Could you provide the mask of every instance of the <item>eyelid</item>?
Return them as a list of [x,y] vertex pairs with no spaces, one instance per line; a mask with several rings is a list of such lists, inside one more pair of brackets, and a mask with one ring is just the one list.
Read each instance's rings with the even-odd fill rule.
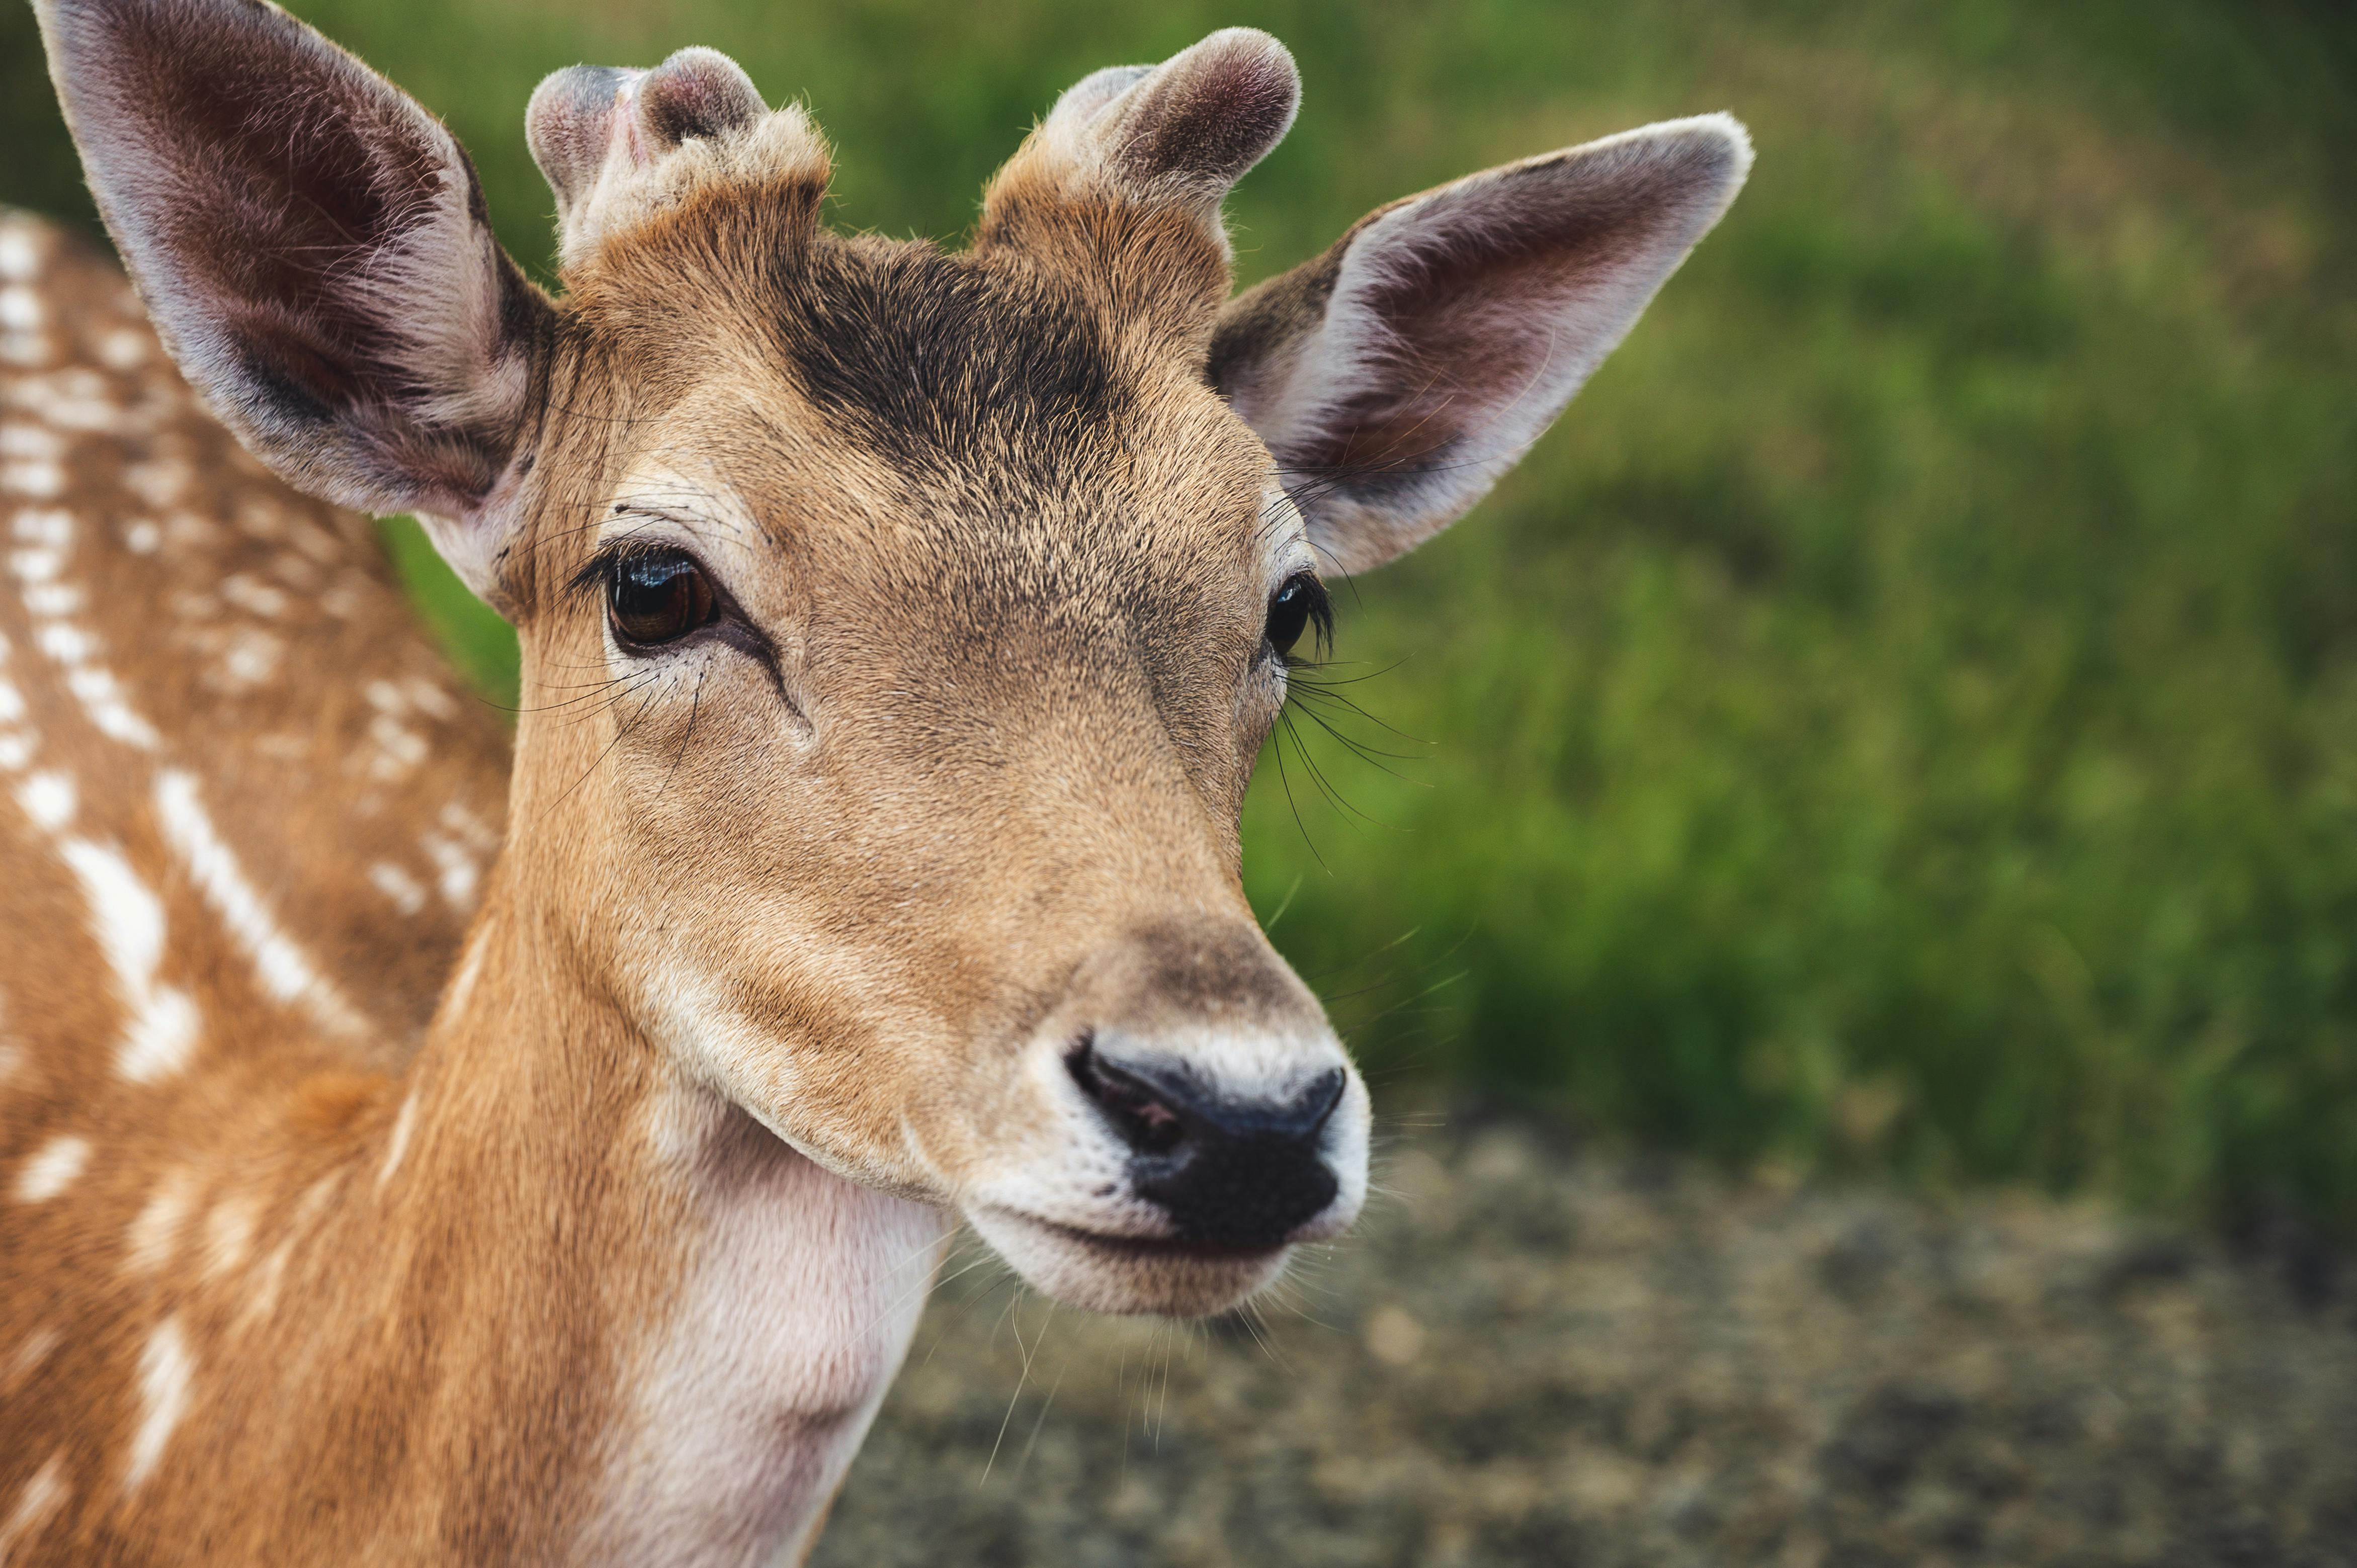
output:
[[[588,559],[565,583],[561,594],[568,599],[600,589],[615,564],[636,554],[677,553],[691,559],[715,586],[726,592],[719,578],[688,531],[686,518],[662,509],[617,503],[605,521]],[[646,524],[670,524],[675,532],[650,530]],[[635,522],[635,526],[617,528],[622,522]]]
[[603,592],[616,565],[631,558],[662,555],[683,555],[719,590],[719,580],[694,552],[667,542],[620,540],[602,543],[566,582],[561,593],[565,599],[582,598]]

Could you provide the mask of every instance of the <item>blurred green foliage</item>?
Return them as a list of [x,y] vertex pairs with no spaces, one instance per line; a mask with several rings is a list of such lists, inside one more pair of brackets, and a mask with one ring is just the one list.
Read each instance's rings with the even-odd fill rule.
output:
[[[1733,1157],[2098,1190],[2178,1211],[2258,1193],[2357,1221],[2357,24],[2344,5],[2111,0],[1795,5],[1787,0],[1480,0],[1122,8],[1057,0],[968,6],[922,0],[308,1],[295,6],[443,113],[475,153],[510,248],[544,265],[550,202],[522,146],[521,109],[539,74],[578,59],[645,64],[690,41],[730,51],[773,96],[802,95],[838,143],[837,223],[954,235],[986,175],[1061,85],[1103,63],[1159,58],[1220,24],[1263,25],[1296,48],[1308,85],[1300,125],[1232,203],[1247,281],[1312,253],[1368,207],[1461,172],[1660,117],[1728,106],[1752,124],[1762,155],[1751,188],[1562,424],[1469,522],[1407,563],[1346,588],[1334,688],[1392,727],[1308,703],[1396,758],[1354,759],[1313,726],[1263,773],[1247,812],[1248,889],[1377,1071],[1481,1079],[1566,1102],[1596,1122]],[[0,195],[61,211],[78,199],[21,5],[0,39],[12,156]],[[408,532],[395,550],[471,671],[496,687],[512,652]]]

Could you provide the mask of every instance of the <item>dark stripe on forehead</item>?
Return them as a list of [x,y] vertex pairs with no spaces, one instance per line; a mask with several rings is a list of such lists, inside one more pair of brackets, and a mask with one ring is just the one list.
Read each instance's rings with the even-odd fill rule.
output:
[[822,239],[784,271],[780,326],[789,360],[813,406],[888,459],[910,468],[1011,460],[1044,467],[1055,463],[1057,440],[1071,441],[1121,417],[1133,398],[1114,368],[1104,331],[1086,308],[1021,274],[909,243]]

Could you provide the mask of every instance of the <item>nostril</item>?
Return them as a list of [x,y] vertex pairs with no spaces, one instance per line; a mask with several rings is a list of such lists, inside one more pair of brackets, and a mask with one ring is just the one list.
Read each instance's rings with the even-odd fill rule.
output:
[[1168,1154],[1185,1139],[1186,1122],[1162,1093],[1138,1077],[1104,1062],[1094,1050],[1092,1036],[1084,1035],[1067,1058],[1068,1069],[1084,1094],[1097,1105],[1136,1153]]
[[1347,1080],[1342,1069],[1334,1069],[1314,1079],[1285,1112],[1281,1119],[1289,1124],[1289,1131],[1297,1140],[1308,1141],[1320,1133],[1343,1098]]
[[1322,1071],[1284,1099],[1221,1093],[1189,1063],[1153,1056],[1133,1057],[1104,1051],[1095,1033],[1082,1035],[1064,1058],[1075,1084],[1132,1152],[1128,1183],[1135,1195],[1164,1209],[1178,1240],[1258,1251],[1282,1245],[1296,1230],[1329,1206],[1340,1189],[1338,1175],[1320,1150],[1325,1128],[1347,1093],[1348,1076],[1340,1068]]

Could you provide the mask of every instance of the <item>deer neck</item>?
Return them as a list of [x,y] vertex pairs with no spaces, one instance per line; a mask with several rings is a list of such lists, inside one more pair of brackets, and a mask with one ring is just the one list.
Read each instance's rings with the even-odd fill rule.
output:
[[[420,1344],[422,1380],[442,1404],[423,1424],[445,1456],[424,1474],[543,1477],[545,1537],[575,1561],[748,1563],[773,1560],[781,1541],[806,1544],[905,1352],[947,1229],[942,1211],[853,1184],[818,1166],[663,1056],[619,1013],[554,914],[514,896],[519,878],[500,876],[354,1196],[379,1208],[389,1324]],[[463,1501],[452,1518],[513,1516],[489,1497]]]

